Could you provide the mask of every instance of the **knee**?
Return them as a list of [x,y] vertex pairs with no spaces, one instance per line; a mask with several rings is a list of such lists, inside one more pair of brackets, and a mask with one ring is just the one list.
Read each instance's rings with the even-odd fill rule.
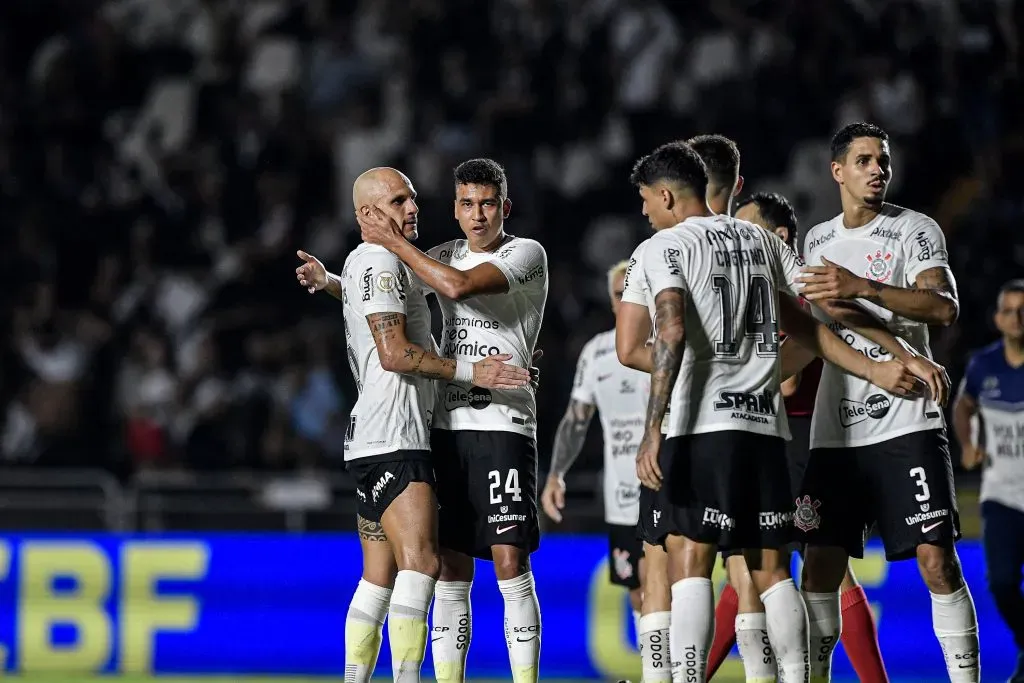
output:
[[954,548],[950,546],[939,546],[927,544],[923,544],[917,547],[917,557],[919,569],[922,577],[930,591],[937,594],[949,594],[961,588],[964,584],[959,560]]
[[523,549],[512,546],[495,546],[492,550],[492,556],[496,578],[500,581],[514,579],[530,571],[529,554]]
[[412,547],[397,548],[396,553],[396,558],[399,569],[417,572],[436,579],[440,577],[441,571],[441,560],[436,550],[426,546],[416,545]]
[[713,565],[718,549],[710,544],[698,543],[687,538],[671,536],[668,540],[669,570],[670,580],[674,582],[689,578],[710,578],[713,570]]
[[837,591],[842,582],[848,566],[848,557],[843,549],[832,547],[809,547],[805,550],[804,557],[802,587],[806,592],[819,593],[827,593]]
[[475,562],[472,557],[452,551],[446,550],[441,550],[441,564],[440,581],[451,582],[472,582],[474,578],[475,568]]

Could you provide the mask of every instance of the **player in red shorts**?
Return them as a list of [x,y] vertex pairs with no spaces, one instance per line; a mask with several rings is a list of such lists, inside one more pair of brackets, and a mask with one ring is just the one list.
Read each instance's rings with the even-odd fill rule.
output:
[[[842,620],[842,642],[859,680],[872,683],[888,681],[878,642],[876,625],[870,605],[863,590],[848,566],[841,588]],[[781,387],[793,439],[786,444],[793,490],[799,490],[809,455],[811,418],[823,362],[816,358],[803,372],[784,382]],[[759,225],[775,233],[795,251],[797,243],[797,221],[793,207],[786,198],[776,193],[758,193],[743,201],[737,209],[736,217]],[[745,577],[732,576],[736,569],[730,565],[730,583],[723,592],[716,610],[716,630],[714,643],[709,658],[708,677],[711,678],[724,661],[736,640],[735,622],[739,607],[739,599],[734,586]]]

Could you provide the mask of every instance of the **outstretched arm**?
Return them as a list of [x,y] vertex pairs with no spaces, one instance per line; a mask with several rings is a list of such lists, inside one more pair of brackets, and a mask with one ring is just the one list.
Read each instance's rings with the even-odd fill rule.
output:
[[[896,395],[904,396],[912,392],[915,382],[914,378],[899,361],[875,362],[854,350],[822,324],[801,308],[791,296],[779,296],[779,308],[781,323],[788,336],[813,353],[838,366],[846,371]],[[803,368],[808,363],[803,363],[795,372]]]

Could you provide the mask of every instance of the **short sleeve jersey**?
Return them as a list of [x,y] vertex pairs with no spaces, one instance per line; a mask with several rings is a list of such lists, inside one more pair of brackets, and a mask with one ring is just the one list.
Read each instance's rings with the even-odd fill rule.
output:
[[405,335],[412,342],[426,349],[434,348],[430,332],[430,314],[421,283],[400,260],[382,247],[361,243],[346,259],[341,275],[344,320],[348,360],[360,394],[351,412],[344,447],[346,461],[403,450],[429,450],[430,421],[435,401],[435,389],[433,380],[383,370],[367,318],[371,314],[392,313],[405,315]]
[[775,235],[758,226],[726,216],[693,217],[652,237],[642,260],[652,299],[666,289],[679,288],[685,295],[685,347],[680,373],[672,392],[665,431],[669,437],[719,431],[744,431],[790,439],[790,434],[780,395],[778,301],[779,292],[798,297],[799,258]]
[[[508,363],[526,368],[530,366],[543,319],[548,289],[547,257],[544,248],[534,240],[510,236],[493,252],[471,252],[466,240],[453,240],[431,249],[427,254],[443,263],[464,271],[486,262],[495,265],[508,279],[509,287],[507,293],[475,296],[459,302],[437,296],[443,316],[441,355],[447,358],[474,362],[490,355],[502,353],[513,354]],[[536,437],[536,399],[532,385],[513,391],[487,389],[454,382],[439,382],[438,406],[434,419],[434,427],[449,430],[493,430],[514,432]]]
[[[823,265],[823,258],[846,268],[856,275],[898,287],[913,287],[919,273],[932,268],[949,268],[944,236],[935,221],[923,214],[886,203],[877,217],[859,229],[844,228],[842,214],[812,228],[805,239],[805,260],[809,266]],[[857,447],[881,442],[914,432],[945,427],[942,411],[930,398],[899,398],[826,362],[819,386],[812,423],[811,447],[816,448]],[[858,299],[858,303],[885,323],[891,332],[911,344],[918,352],[930,357],[928,326],[896,315],[870,302]],[[875,360],[888,360],[891,356],[881,347],[830,319],[817,308],[813,313],[857,351]]]
[[982,426],[982,445],[987,456],[982,478],[981,501],[989,500],[1024,512],[1024,367],[1015,368],[1009,365],[1005,356],[1003,342],[997,342],[977,352],[968,364],[960,391],[973,399],[978,404]]
[[598,410],[604,445],[604,491],[605,519],[608,524],[631,525],[637,524],[639,512],[639,482],[636,472],[635,458],[643,435],[650,381],[649,374],[623,366],[617,359],[615,347],[615,331],[611,330],[597,335],[584,346],[578,361],[571,397],[573,401],[595,406]]
[[647,307],[653,321],[655,312],[653,299],[650,295],[648,280],[643,276],[642,265],[645,252],[650,242],[650,238],[638,244],[630,257],[624,277],[624,285],[622,297],[623,302]]

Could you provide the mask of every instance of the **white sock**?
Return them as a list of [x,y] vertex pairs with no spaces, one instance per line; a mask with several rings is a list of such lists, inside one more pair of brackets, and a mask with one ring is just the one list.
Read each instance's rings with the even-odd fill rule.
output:
[[670,651],[674,678],[683,675],[682,680],[704,681],[706,676],[707,660],[714,633],[714,595],[711,579],[699,578],[689,578],[678,581],[671,586],[671,608]]
[[633,621],[637,647],[639,648],[640,640],[640,627],[641,611],[633,609],[632,611]]
[[776,657],[780,680],[790,683],[805,683],[809,677],[808,654],[808,628],[806,607],[792,579],[786,579],[775,584],[759,596],[765,608],[768,635]]
[[378,586],[361,579],[351,600],[345,623],[345,666],[344,683],[370,683],[380,649],[383,624],[388,611],[392,593],[391,589]]
[[532,571],[513,579],[498,581],[498,587],[504,599],[504,614],[505,634],[514,683],[538,683],[539,659],[541,644],[541,624],[540,611]]
[[419,683],[421,669],[426,647],[427,631],[427,617],[436,582],[435,578],[410,570],[401,570],[397,574],[388,615],[388,631],[391,648],[393,676],[395,683]]
[[431,638],[431,648],[436,680],[440,683],[464,683],[467,656],[472,634],[472,616],[470,598],[472,582],[454,582],[438,581],[435,587],[435,597],[433,607]]
[[735,622],[736,640],[738,648],[744,667],[746,683],[774,683],[777,679],[777,665],[767,632],[767,619],[764,613],[737,614]]
[[952,683],[977,683],[980,679],[980,664],[978,622],[974,604],[969,589],[966,584],[961,589],[949,595],[931,594],[933,628],[942,648],[949,678]]
[[831,593],[802,593],[808,615],[809,665],[811,683],[826,683],[830,680],[832,655],[841,635],[841,608],[839,591]]
[[671,612],[654,612],[640,617],[638,628],[643,683],[668,683],[672,680],[671,661],[669,654],[669,647]]

